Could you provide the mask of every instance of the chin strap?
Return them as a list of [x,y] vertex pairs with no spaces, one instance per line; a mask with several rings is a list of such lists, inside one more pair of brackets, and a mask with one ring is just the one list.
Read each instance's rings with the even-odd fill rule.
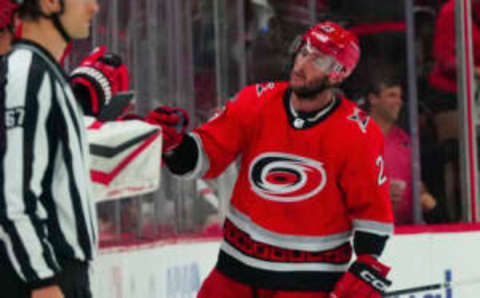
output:
[[[61,23],[59,18],[60,16],[61,15],[57,13],[52,15],[51,15],[50,19],[51,18],[56,28],[60,33],[64,40],[68,43],[73,39],[69,36],[64,27]],[[62,8],[62,12],[63,14],[63,10]]]
[[72,39],[66,31],[60,20],[60,16],[64,13],[65,9],[65,4],[64,0],[59,0],[60,2],[61,8],[60,12],[50,14],[50,15],[44,14],[46,13],[41,12],[41,15],[45,18],[52,20],[53,23],[55,27],[61,35],[63,39],[64,39],[66,43],[70,43]]

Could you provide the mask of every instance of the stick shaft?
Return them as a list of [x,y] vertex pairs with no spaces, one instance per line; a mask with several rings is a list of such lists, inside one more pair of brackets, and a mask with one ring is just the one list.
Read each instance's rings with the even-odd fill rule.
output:
[[408,288],[385,293],[382,297],[390,297],[407,294],[419,292],[434,290],[440,289],[444,287],[446,285],[438,283],[440,284],[434,284],[416,287]]

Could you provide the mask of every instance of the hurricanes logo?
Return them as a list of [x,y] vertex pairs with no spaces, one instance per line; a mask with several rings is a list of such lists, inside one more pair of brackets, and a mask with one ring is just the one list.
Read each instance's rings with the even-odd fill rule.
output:
[[283,202],[294,202],[308,199],[316,195],[325,187],[327,180],[327,174],[321,162],[294,155],[281,153],[270,152],[262,154],[253,160],[250,166],[249,173],[249,180],[253,191],[260,196],[269,200]]

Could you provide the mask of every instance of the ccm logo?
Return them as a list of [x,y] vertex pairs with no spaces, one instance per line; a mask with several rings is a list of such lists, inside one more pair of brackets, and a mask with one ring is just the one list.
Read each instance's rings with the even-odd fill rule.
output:
[[366,270],[364,270],[360,272],[360,276],[366,281],[370,284],[376,289],[382,292],[384,292],[388,287],[388,285],[383,281],[379,279],[370,272]]

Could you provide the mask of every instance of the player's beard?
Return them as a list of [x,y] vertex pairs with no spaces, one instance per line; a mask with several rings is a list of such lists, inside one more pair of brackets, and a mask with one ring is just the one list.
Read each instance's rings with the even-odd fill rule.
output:
[[315,98],[315,96],[324,91],[331,88],[332,86],[329,82],[328,76],[325,77],[309,84],[307,84],[299,87],[295,87],[291,86],[292,91],[298,96],[300,100],[311,100]]

